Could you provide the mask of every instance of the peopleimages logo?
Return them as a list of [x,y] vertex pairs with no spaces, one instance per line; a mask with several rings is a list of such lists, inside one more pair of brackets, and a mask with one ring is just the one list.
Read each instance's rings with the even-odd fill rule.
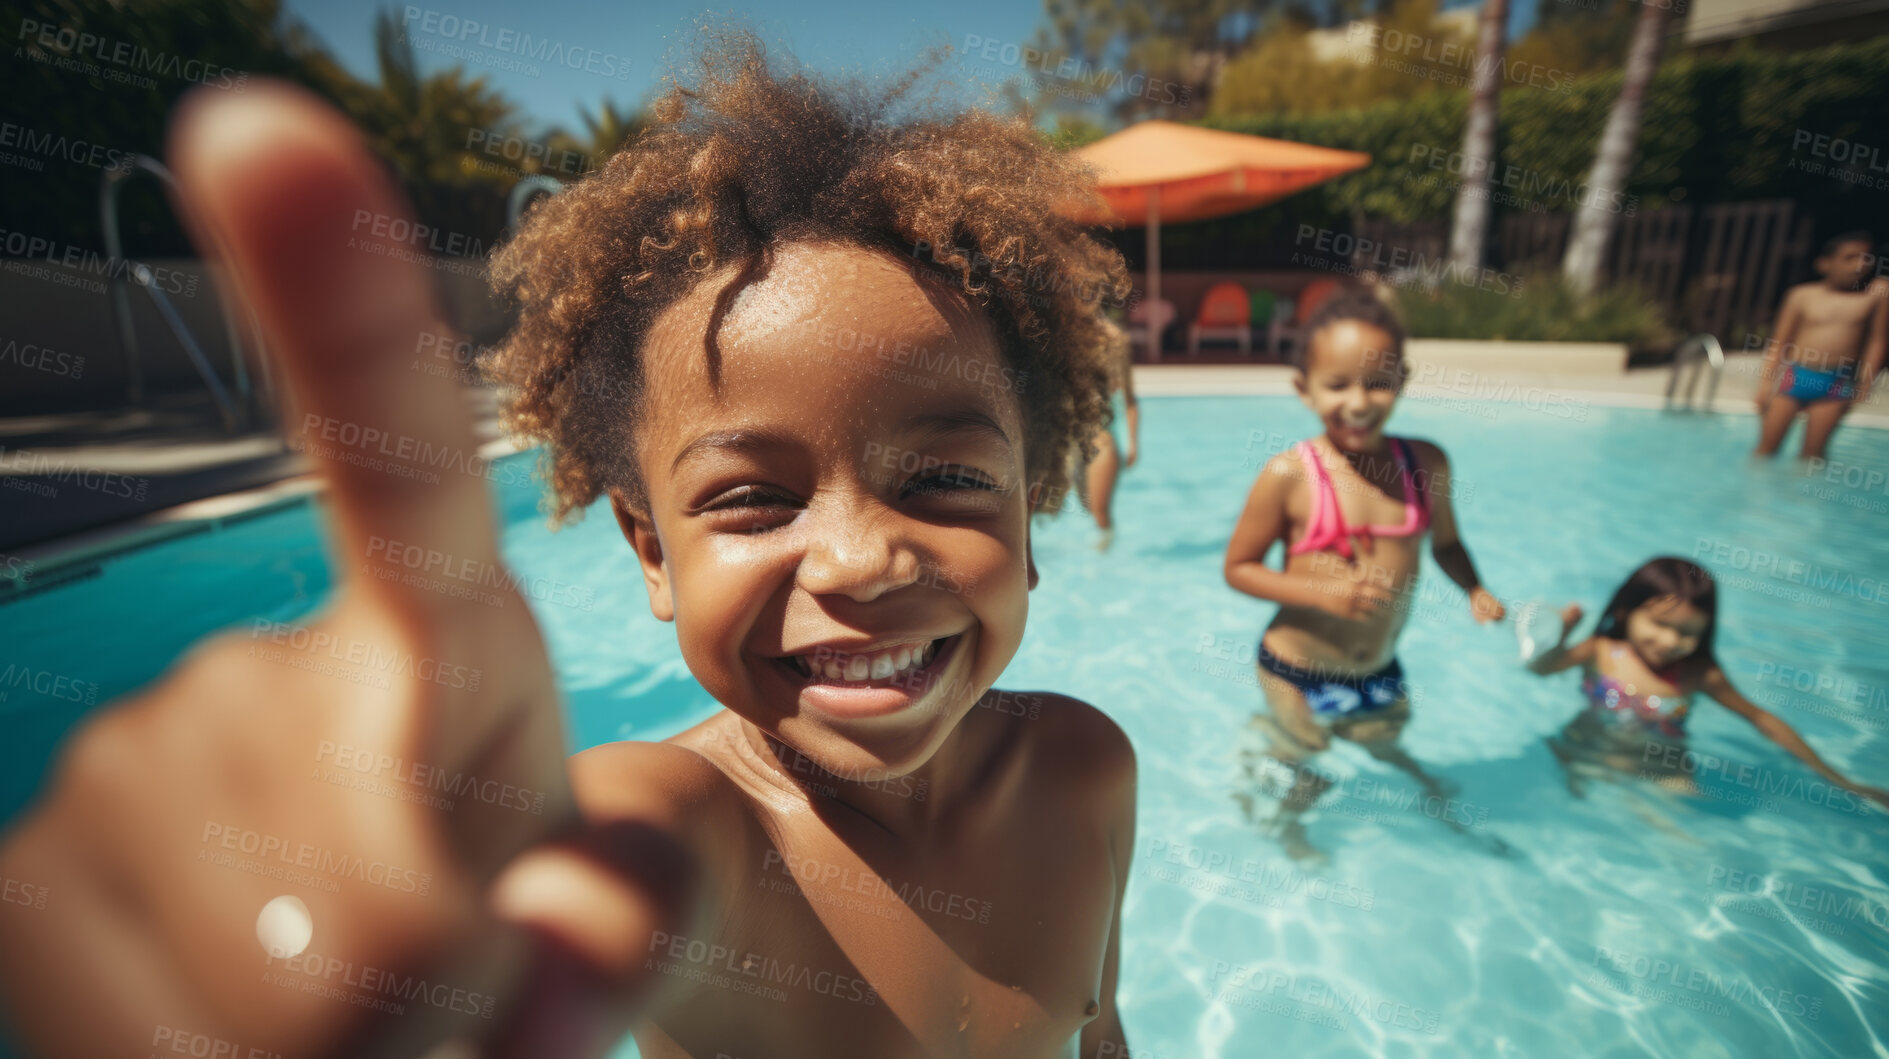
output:
[[[131,169],[133,153],[82,139],[70,139],[63,135],[40,131],[8,121],[0,123],[0,148],[15,149],[29,154],[67,161],[74,164],[115,171]],[[39,171],[44,166],[26,166]]]
[[1378,61],[1377,52],[1439,66],[1469,71],[1469,76],[1449,78],[1449,83],[1465,84],[1493,68],[1501,81],[1564,93],[1573,91],[1575,79],[1569,72],[1511,58],[1505,54],[1479,56],[1475,49],[1455,42],[1384,27],[1374,22],[1359,20],[1351,23],[1347,33],[1347,42],[1372,49],[1371,61]]
[[1364,271],[1391,273],[1394,284],[1419,283],[1426,286],[1435,286],[1446,281],[1506,296],[1519,296],[1523,287],[1523,279],[1491,268],[1468,267],[1441,257],[1432,257],[1406,247],[1390,246],[1370,239],[1307,224],[1299,224],[1294,246],[1305,247],[1308,242],[1324,258],[1296,249],[1290,263],[1328,270],[1339,274],[1354,275]]
[[[197,861],[213,861],[213,847],[230,854],[239,853],[260,859],[258,863],[280,868],[299,869],[335,878],[342,878],[422,897],[431,895],[432,873],[419,871],[304,842],[293,842],[274,835],[213,821],[206,821],[200,840],[206,848],[198,850]],[[249,870],[250,866],[231,864]]]
[[1708,883],[1730,893],[1771,900],[1792,910],[1852,921],[1860,919],[1880,929],[1889,930],[1889,906],[1880,900],[1873,900],[1831,888],[1784,879],[1772,874],[1745,871],[1714,865],[1708,870]]
[[[391,1004],[391,1000],[426,1004],[444,1011],[492,1019],[497,998],[428,979],[421,975],[396,972],[312,952],[286,957],[268,956],[265,966],[270,969],[279,967],[302,977],[301,990],[362,1006],[405,1014],[404,1004]],[[266,969],[264,980],[282,986],[295,985],[294,980],[281,980]],[[392,1006],[378,1007],[381,1002]]]
[[1412,144],[1407,162],[1412,166],[1420,166],[1468,181],[1486,180],[1491,184],[1519,192],[1525,201],[1541,200],[1568,201],[1581,208],[1596,208],[1628,216],[1636,216],[1639,198],[1616,190],[1603,195],[1585,181],[1578,182],[1508,163],[1496,163],[1490,159],[1476,159],[1459,150],[1437,148],[1425,143]]
[[[28,259],[76,271],[84,276],[113,281],[129,281],[170,294],[194,298],[199,284],[199,276],[160,266],[148,265],[125,258],[104,256],[85,248],[17,230],[0,229],[0,247],[10,259],[9,270],[16,271]],[[104,293],[103,285],[95,282],[86,287],[97,293]]]
[[764,855],[762,867],[792,876],[801,883],[837,889],[930,912],[942,916],[985,924],[989,922],[994,907],[992,903],[911,882],[900,883],[896,887],[875,872],[778,851],[770,848]]
[[1192,99],[1190,86],[1141,74],[1125,75],[1119,70],[1095,67],[1087,61],[1033,47],[967,33],[964,42],[964,53],[989,63],[1026,70],[1039,80],[1054,79],[1067,82],[1092,98],[1119,90],[1126,96],[1175,107],[1187,107]]
[[[782,960],[756,952],[742,953],[722,945],[659,930],[652,932],[644,968],[744,992],[756,991],[743,985],[760,988],[785,985],[830,997],[875,1006],[880,999],[875,989],[864,979]],[[785,1001],[788,997],[776,987],[767,998]]]
[[[1889,603],[1889,584],[1880,578],[1805,562],[1761,549],[1754,549],[1706,538],[1697,538],[1692,558],[1719,567],[1780,581],[1828,596],[1845,596],[1877,604]],[[1743,579],[1721,576],[1721,582],[1737,584]]]
[[[1680,745],[1667,743],[1648,743],[1642,753],[1642,765],[1658,761],[1654,774],[1680,772],[1696,777],[1708,777],[1724,785],[1733,785],[1765,795],[1779,795],[1854,815],[1865,815],[1872,804],[1846,789],[1818,779],[1807,780],[1794,773],[1779,773],[1764,767],[1728,761],[1715,755],[1697,752]],[[1760,808],[1774,808],[1776,803],[1768,799],[1760,799]],[[1734,801],[1746,800],[1731,796]]]
[[1436,1034],[1440,1027],[1441,1012],[1359,991],[1348,992],[1346,988],[1320,979],[1257,965],[1236,965],[1224,960],[1213,960],[1206,980],[1221,986],[1223,999],[1234,1002],[1244,999],[1236,994],[1244,993],[1285,999],[1307,1007],[1374,1021],[1387,1026],[1429,1034]]
[[87,705],[94,705],[97,701],[100,686],[94,682],[78,680],[70,677],[13,663],[9,663],[0,674],[0,701],[4,701],[6,691],[23,688],[45,697]]
[[1743,1006],[1812,1021],[1819,1021],[1824,999],[1775,986],[1758,986],[1746,979],[1722,978],[1713,971],[1662,958],[1597,946],[1592,965],[1654,986],[1667,986],[1712,999],[1728,999]]
[[[248,74],[231,68],[148,48],[125,41],[102,37],[63,26],[23,18],[17,38],[59,56],[79,72],[150,88],[156,83],[137,74],[151,73],[224,89],[243,91]],[[124,69],[114,70],[91,66],[84,58]],[[24,57],[38,61],[46,60],[29,51]]]
[[154,1053],[152,1059],[159,1053],[169,1055],[186,1055],[201,1059],[285,1059],[282,1055],[259,1046],[245,1046],[236,1042],[206,1034],[162,1025],[155,1027],[150,1046]]
[[[416,27],[425,34],[456,43],[617,80],[628,80],[632,64],[624,57],[583,45],[568,46],[560,42],[431,9],[408,5],[403,8],[402,28],[410,33]],[[536,76],[535,68],[521,71]]]

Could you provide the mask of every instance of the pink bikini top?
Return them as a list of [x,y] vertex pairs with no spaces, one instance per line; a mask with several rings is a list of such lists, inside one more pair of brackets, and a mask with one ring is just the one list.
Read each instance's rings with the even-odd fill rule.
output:
[[1308,475],[1311,491],[1311,508],[1305,531],[1300,540],[1289,548],[1288,554],[1294,555],[1332,549],[1348,560],[1353,557],[1351,537],[1405,537],[1421,534],[1430,527],[1430,514],[1426,500],[1416,486],[1414,476],[1416,461],[1407,443],[1403,439],[1390,438],[1390,445],[1401,469],[1406,517],[1401,525],[1352,527],[1345,523],[1333,481],[1324,467],[1312,441],[1299,442],[1296,447]]

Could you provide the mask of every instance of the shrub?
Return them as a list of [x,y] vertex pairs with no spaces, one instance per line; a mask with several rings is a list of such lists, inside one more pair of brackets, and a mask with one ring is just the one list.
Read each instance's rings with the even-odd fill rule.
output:
[[1458,283],[1441,283],[1432,288],[1406,286],[1399,289],[1397,301],[1411,337],[1528,341],[1623,342],[1637,348],[1668,344],[1680,337],[1667,323],[1659,307],[1628,285],[1615,286],[1583,298],[1556,278],[1528,278],[1518,292],[1506,295]]

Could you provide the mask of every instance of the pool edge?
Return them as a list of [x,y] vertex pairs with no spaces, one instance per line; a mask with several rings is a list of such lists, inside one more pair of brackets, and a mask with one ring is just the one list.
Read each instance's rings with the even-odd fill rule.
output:
[[[200,498],[127,520],[18,550],[12,555],[26,566],[24,572],[11,563],[0,565],[0,608],[94,574],[100,563],[115,556],[283,510],[306,502],[323,491],[326,483],[320,474],[311,472],[280,479],[261,486]],[[481,444],[478,457],[488,463],[531,449],[503,438]]]

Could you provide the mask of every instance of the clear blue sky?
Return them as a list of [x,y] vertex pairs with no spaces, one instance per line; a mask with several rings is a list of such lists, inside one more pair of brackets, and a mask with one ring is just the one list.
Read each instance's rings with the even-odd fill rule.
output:
[[[580,104],[594,109],[605,96],[633,105],[657,86],[668,57],[682,58],[703,18],[729,14],[752,23],[770,48],[788,51],[820,71],[892,74],[905,70],[924,48],[948,42],[962,52],[969,37],[1023,46],[1043,20],[1041,0],[753,0],[709,10],[684,0],[435,0],[285,0],[289,13],[310,27],[352,73],[375,81],[372,30],[376,9],[389,9],[407,25],[423,69],[429,72],[459,64],[472,73],[483,73],[535,123],[575,124]],[[1017,72],[1015,68],[972,61],[964,70],[989,85]],[[1510,30],[1517,35],[1533,23],[1537,0],[1514,0]],[[1477,0],[1445,0],[1445,8],[1467,6]],[[587,71],[545,60],[556,55]]]

